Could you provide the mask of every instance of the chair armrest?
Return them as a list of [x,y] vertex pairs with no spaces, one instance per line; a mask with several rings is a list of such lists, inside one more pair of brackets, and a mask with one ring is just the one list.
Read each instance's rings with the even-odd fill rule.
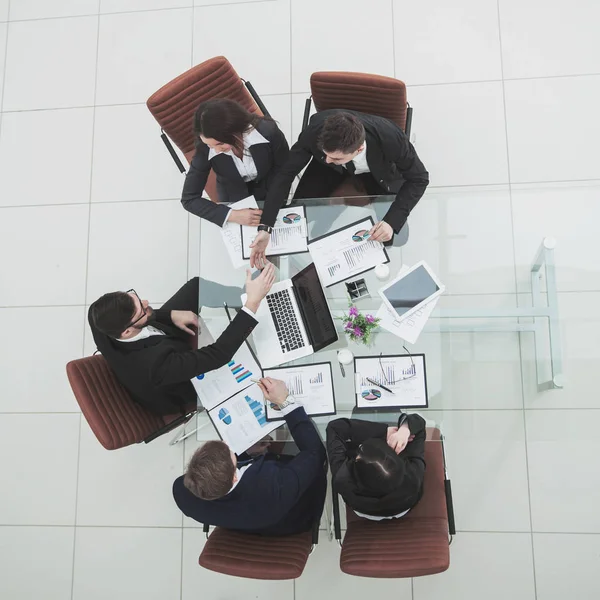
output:
[[185,168],[179,157],[176,153],[169,139],[161,128],[161,138],[171,156],[175,163],[181,173],[185,173]]
[[445,489],[446,503],[448,516],[449,532],[451,536],[456,534],[455,526],[455,522],[452,497],[451,482],[449,479],[445,479],[444,484]]
[[305,106],[301,131],[305,131],[304,130],[307,126],[309,119],[312,100],[312,96],[309,96],[305,102]]
[[411,128],[412,124],[412,118],[413,110],[411,106],[407,103],[406,121],[405,126],[405,133],[409,140],[410,141]]
[[197,411],[195,409],[194,411],[184,414],[171,421],[152,433],[144,439],[144,443],[148,443],[159,437],[164,434],[188,422]]
[[264,116],[270,117],[271,116],[269,112],[261,99],[258,95],[255,89],[249,81],[242,80],[254,100],[259,107],[262,112]]
[[333,509],[334,527],[334,531],[335,539],[339,541],[342,539],[340,517],[339,498],[332,479],[332,503]]

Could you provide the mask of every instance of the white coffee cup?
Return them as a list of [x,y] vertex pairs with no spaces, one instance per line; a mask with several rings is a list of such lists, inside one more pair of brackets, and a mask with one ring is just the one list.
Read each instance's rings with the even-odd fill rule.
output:
[[389,267],[385,264],[380,264],[375,267],[374,273],[375,271],[375,276],[380,280],[386,280],[389,276],[390,272]]
[[342,364],[347,365],[353,362],[354,356],[352,352],[350,350],[346,349],[341,349],[343,350],[338,351],[337,358],[338,356],[338,361]]

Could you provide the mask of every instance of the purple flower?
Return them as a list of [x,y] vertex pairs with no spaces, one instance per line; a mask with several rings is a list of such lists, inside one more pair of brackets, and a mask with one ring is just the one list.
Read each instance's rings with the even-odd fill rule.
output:
[[349,310],[349,316],[352,318],[358,316],[358,311],[356,307],[352,306]]
[[358,337],[362,337],[363,336],[363,332],[361,328],[357,326],[355,326],[353,331],[354,335]]
[[352,322],[350,321],[348,321],[345,325],[345,329],[348,330],[354,329],[353,328],[354,326]]
[[372,316],[374,315],[368,314],[367,314],[365,318],[366,318],[367,323],[373,323],[375,321],[375,317]]

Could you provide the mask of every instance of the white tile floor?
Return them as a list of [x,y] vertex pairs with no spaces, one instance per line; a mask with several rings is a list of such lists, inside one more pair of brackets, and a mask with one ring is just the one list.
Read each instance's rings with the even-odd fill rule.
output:
[[[363,598],[369,594],[415,600],[451,599],[588,600],[599,597],[600,535],[597,419],[600,415],[600,253],[597,240],[600,215],[600,164],[598,157],[600,78],[599,3],[595,0],[456,0],[452,1],[364,0],[0,0],[0,402],[0,563],[0,597],[12,600],[119,599],[272,599]],[[338,547],[323,538],[299,581],[263,582],[227,578],[198,568],[197,559],[204,542],[203,533],[175,509],[169,488],[195,446],[167,447],[168,439],[111,453],[102,450],[80,414],[66,382],[64,363],[92,351],[85,318],[86,306],[101,292],[134,286],[158,305],[198,269],[198,226],[178,204],[182,179],[163,148],[144,101],[159,86],[199,61],[224,53],[242,76],[252,81],[288,136],[297,136],[311,71],[345,69],[395,76],[406,81],[414,111],[413,138],[433,183],[411,218],[411,239],[404,251],[406,262],[427,258],[448,285],[445,306],[518,306],[528,301],[527,268],[543,235],[557,237],[556,261],[567,387],[538,394],[531,337],[508,333],[456,334],[421,339],[426,352],[443,358],[431,373],[431,417],[444,420],[459,532],[451,548],[451,570],[438,576],[398,581],[355,579],[338,572]]]

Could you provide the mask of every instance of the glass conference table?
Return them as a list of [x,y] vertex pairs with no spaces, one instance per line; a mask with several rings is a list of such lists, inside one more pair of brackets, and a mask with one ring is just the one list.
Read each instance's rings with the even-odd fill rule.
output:
[[[350,341],[344,333],[342,320],[335,320],[339,341],[312,355],[286,364],[292,366],[321,362],[331,362],[337,415],[312,418],[324,440],[326,426],[330,420],[341,417],[354,417],[396,424],[400,409],[356,409],[356,398],[353,363],[344,366],[345,377],[337,358],[338,351],[347,348],[356,356],[363,356],[421,354],[425,355],[428,409],[417,409],[426,418],[428,426],[442,429],[445,401],[452,393],[456,397],[463,390],[486,387],[479,376],[475,382],[473,370],[485,370],[485,365],[471,363],[464,379],[453,372],[454,363],[447,361],[454,350],[447,334],[454,332],[530,332],[534,334],[539,390],[562,387],[562,369],[553,258],[553,241],[548,239],[542,241],[538,254],[532,257],[531,276],[532,305],[524,307],[494,308],[475,306],[470,309],[452,310],[453,304],[442,297],[415,344],[410,344],[379,326],[369,346]],[[234,269],[224,246],[220,228],[204,220],[200,220],[199,274],[200,278],[199,300],[201,317],[215,339],[229,323],[224,307],[224,301],[232,308],[240,308],[245,278],[245,268]],[[305,206],[309,241],[369,216],[377,222],[386,214],[393,196],[308,199],[297,202]],[[389,275],[386,281],[378,280],[373,269],[348,280],[363,279],[369,293],[353,302],[361,312],[376,314],[382,303],[378,290],[396,276],[403,264],[403,249],[410,246],[409,224],[395,237],[392,245],[387,247]],[[277,268],[277,281],[290,278],[313,261],[309,252],[270,258]],[[348,312],[349,298],[345,281],[324,289],[334,319]],[[218,438],[217,432],[204,410],[197,414],[197,439],[201,441]],[[271,434],[275,440],[287,442],[291,439],[286,427],[282,426]],[[545,270],[544,288],[540,289],[540,273]],[[331,512],[329,508],[325,513],[329,530]]]

